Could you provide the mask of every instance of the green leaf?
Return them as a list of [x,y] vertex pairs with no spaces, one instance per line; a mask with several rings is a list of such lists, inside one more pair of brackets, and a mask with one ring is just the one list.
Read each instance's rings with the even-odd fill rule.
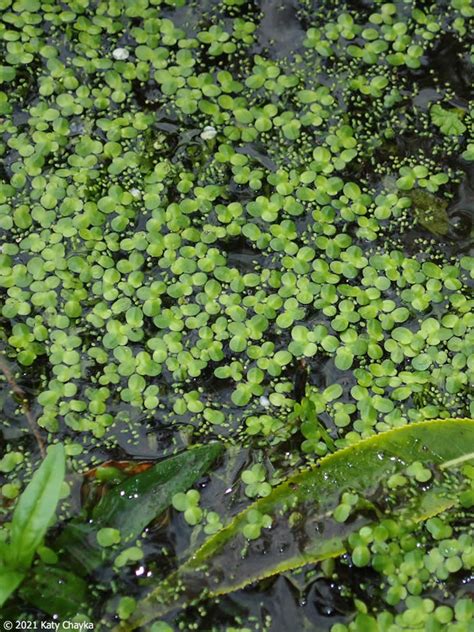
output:
[[13,593],[23,580],[25,576],[25,574],[21,572],[12,570],[3,567],[0,571],[0,607],[2,606],[12,593]]
[[208,469],[215,460],[223,451],[223,446],[217,442],[208,445],[193,448],[158,463],[144,472],[129,478],[106,494],[93,511],[93,518],[96,526],[105,526],[120,529],[124,543],[138,537],[146,526],[169,506],[172,498],[175,493],[189,489]]
[[55,513],[60,496],[65,474],[65,452],[62,444],[57,444],[50,447],[46,457],[19,498],[13,514],[10,533],[10,545],[7,558],[7,566],[16,569],[27,569],[31,564],[37,548],[42,541]]
[[[91,524],[74,520],[67,526],[58,539],[58,543],[73,560],[78,573],[89,573],[138,538],[147,525],[170,505],[174,495],[188,490],[206,471],[223,450],[222,444],[213,443],[206,446],[196,447],[164,460],[145,471],[129,478],[111,489],[93,509]],[[101,547],[97,540],[97,533],[103,529],[117,529],[121,535],[120,547],[111,549]]]
[[[416,423],[379,434],[321,459],[316,467],[292,476],[273,490],[269,496],[262,498],[238,515],[225,527],[207,540],[190,558],[137,605],[136,614],[115,630],[129,631],[144,625],[174,608],[181,607],[193,599],[224,594],[266,577],[345,553],[345,541],[350,534],[390,513],[399,520],[422,521],[456,504],[456,491],[450,483],[443,487],[443,462],[452,476],[454,467],[461,466],[465,460],[474,458],[474,420],[452,419]],[[381,493],[380,485],[415,461],[437,470],[437,475],[431,478],[431,488],[418,488],[419,494],[402,495],[399,506],[390,506],[389,494]],[[255,545],[247,542],[242,532],[252,511],[272,518],[271,530],[262,532]],[[347,522],[335,519],[334,513],[344,492],[351,492],[363,500],[362,511]]]
[[474,161],[474,143],[469,143],[466,150],[462,153],[462,158],[467,161]]
[[41,565],[34,568],[34,574],[24,582],[19,592],[22,599],[50,615],[57,615],[62,619],[74,616],[78,611],[78,606],[86,605],[90,590],[87,582],[73,573],[61,568],[50,566]]
[[335,365],[340,371],[345,371],[351,367],[353,363],[354,356],[350,350],[341,346],[336,352],[335,361]]

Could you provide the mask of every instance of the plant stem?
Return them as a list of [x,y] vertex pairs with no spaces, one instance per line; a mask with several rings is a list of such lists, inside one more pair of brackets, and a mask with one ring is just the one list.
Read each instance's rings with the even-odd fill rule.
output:
[[469,453],[451,460],[445,462],[440,465],[440,469],[444,470],[445,469],[449,468],[464,462],[470,460],[474,459],[474,452]]
[[37,442],[42,458],[45,458],[46,454],[46,449],[37,424],[30,410],[27,398],[25,393],[17,383],[4,357],[0,353],[0,369],[4,375],[6,380],[12,391],[12,392],[18,396],[21,402],[21,409],[26,418],[31,431]]

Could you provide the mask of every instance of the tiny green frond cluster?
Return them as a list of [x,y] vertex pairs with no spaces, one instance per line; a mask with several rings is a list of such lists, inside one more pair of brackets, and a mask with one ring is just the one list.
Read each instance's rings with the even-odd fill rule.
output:
[[[264,503],[288,475],[385,432],[432,420],[474,417],[473,213],[474,103],[472,88],[474,11],[471,0],[322,1],[191,0],[0,0],[0,403],[2,414],[0,469],[0,518],[8,524],[49,444],[63,444],[71,479],[62,489],[58,515],[64,545],[79,566],[86,517],[96,520],[87,533],[90,556],[84,557],[84,574],[97,572],[93,589],[112,598],[99,613],[102,621],[132,619],[144,585],[155,582],[202,537],[219,538],[227,523],[249,503]],[[469,511],[472,491],[465,489],[461,511],[380,539],[364,534],[344,546],[348,555],[334,567],[384,575],[379,601],[391,609],[385,619],[356,597],[339,629],[402,629],[409,622],[435,630],[448,624],[460,632],[472,617],[467,603],[438,604],[428,581],[439,566],[415,564],[420,577],[406,572],[402,541],[420,538],[420,555],[435,555],[430,538],[460,542],[471,536],[460,513]],[[385,492],[401,502],[415,488],[434,485],[432,470],[419,458],[387,476]],[[244,553],[266,541],[278,523],[272,512],[252,507],[242,528]],[[54,582],[42,566],[57,555],[48,541],[37,549],[36,585],[45,590],[57,580],[83,596],[86,588],[70,569]],[[143,482],[143,510],[132,513],[134,476],[120,467],[121,460],[158,461],[149,474],[159,498]],[[367,507],[364,494],[348,486],[332,508],[334,521],[342,531]],[[97,569],[108,562],[138,591],[119,600],[120,582],[105,586]],[[196,621],[178,619],[179,629],[216,629],[214,619],[199,612]],[[454,552],[448,569],[440,562],[441,574],[460,574],[470,565]],[[29,583],[17,599],[39,608]],[[389,570],[375,560],[400,546]],[[261,632],[271,628],[271,613],[253,626]],[[228,450],[207,478],[199,481],[224,448]],[[296,529],[302,514],[294,508],[290,522]],[[254,625],[250,615],[234,625]],[[200,467],[194,445],[204,450]],[[171,454],[177,461],[158,467]],[[189,458],[190,472],[178,471]]]

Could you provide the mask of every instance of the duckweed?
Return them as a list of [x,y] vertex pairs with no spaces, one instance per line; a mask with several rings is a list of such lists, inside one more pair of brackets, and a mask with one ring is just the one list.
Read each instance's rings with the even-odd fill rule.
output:
[[98,531],[97,536],[97,540],[100,546],[105,547],[112,546],[119,543],[121,539],[120,531],[118,529],[108,528],[103,528]]
[[[265,451],[264,462],[284,474],[367,437],[414,422],[439,418],[472,417],[473,350],[472,163],[474,156],[474,104],[471,90],[473,9],[469,0],[418,3],[413,0],[273,3],[170,0],[109,1],[1,0],[0,34],[0,327],[2,431],[1,512],[5,521],[41,456],[42,443],[63,443],[75,476],[110,458],[159,458],[189,445],[219,439],[228,447]],[[352,544],[350,564],[386,575],[385,612],[376,613],[360,601],[352,622],[336,624],[333,630],[464,627],[473,617],[467,599],[445,604],[424,596],[434,576],[442,583],[470,568],[472,553],[456,549],[456,543],[471,536],[464,524],[474,501],[472,489],[461,495],[462,515],[434,517],[412,531],[425,557],[405,560],[399,532]],[[188,525],[216,534],[226,520],[220,507],[210,506],[205,487],[174,495],[173,506]],[[265,497],[272,491],[265,467],[253,455],[228,486],[247,498]],[[432,481],[433,472],[416,461],[388,479],[387,488],[395,497]],[[332,517],[340,524],[352,520],[360,498],[344,493]],[[257,540],[271,525],[271,516],[254,514],[243,530],[247,540]],[[117,568],[132,566],[150,551],[131,546],[116,557]],[[119,544],[120,532],[104,527],[96,537],[102,548]],[[133,611],[131,597],[110,608],[123,620]],[[60,518],[67,519],[78,510],[72,496],[64,500]]]
[[245,494],[250,497],[263,497],[268,496],[271,491],[271,485],[265,481],[266,473],[264,466],[261,464],[255,464],[248,470],[244,470],[241,475],[241,478],[245,485]]
[[271,516],[267,514],[263,514],[257,510],[254,509],[249,512],[247,524],[245,524],[242,531],[244,536],[245,537],[250,540],[255,540],[259,537],[263,528],[269,529],[272,524],[272,520]]
[[203,512],[199,507],[200,493],[196,490],[189,490],[187,493],[179,492],[172,497],[172,506],[178,511],[182,512],[187,523],[193,526],[199,523],[203,517]]

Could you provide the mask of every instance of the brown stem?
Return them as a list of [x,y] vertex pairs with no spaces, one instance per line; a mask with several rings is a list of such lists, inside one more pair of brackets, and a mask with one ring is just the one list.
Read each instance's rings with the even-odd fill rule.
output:
[[13,393],[16,394],[21,401],[21,405],[22,411],[26,418],[31,431],[35,438],[39,448],[42,458],[46,457],[46,449],[37,424],[29,408],[28,401],[25,393],[17,383],[4,357],[0,353],[0,369],[4,376]]

